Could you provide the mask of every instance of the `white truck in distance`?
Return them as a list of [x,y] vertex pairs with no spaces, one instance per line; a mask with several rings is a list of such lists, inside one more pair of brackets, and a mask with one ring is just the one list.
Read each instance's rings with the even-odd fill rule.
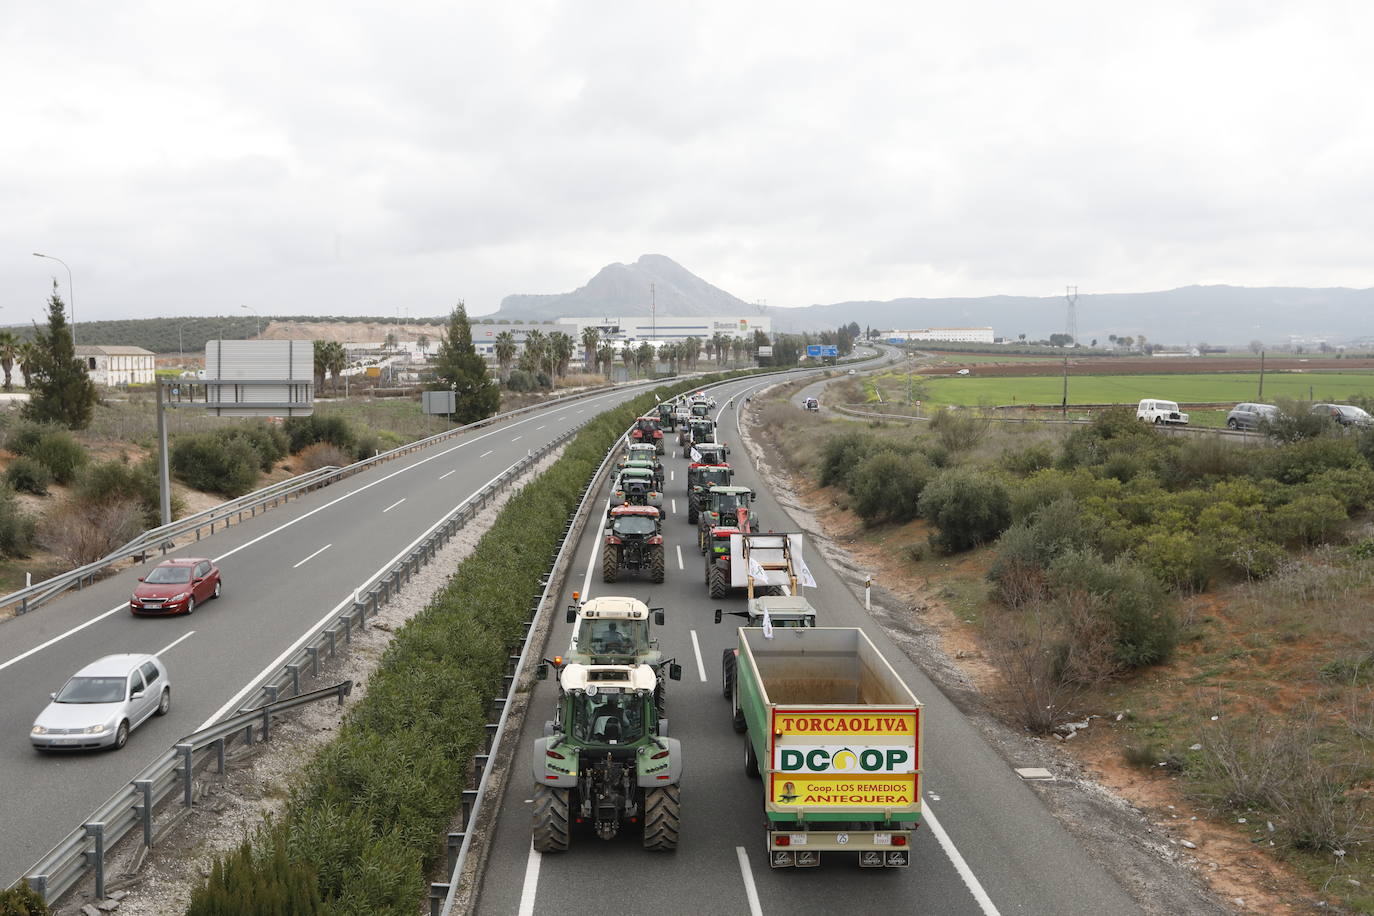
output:
[[1188,414],[1180,412],[1177,402],[1154,399],[1142,399],[1138,405],[1136,417],[1141,420],[1158,424],[1187,425],[1189,421]]

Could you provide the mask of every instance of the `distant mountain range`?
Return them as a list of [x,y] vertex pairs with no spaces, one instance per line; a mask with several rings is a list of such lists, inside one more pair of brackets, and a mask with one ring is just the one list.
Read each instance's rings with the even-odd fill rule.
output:
[[[1140,337],[1164,344],[1244,344],[1256,339],[1275,345],[1293,337],[1342,343],[1374,336],[1374,289],[1205,286],[1190,286],[1168,291],[1080,295],[1076,305],[1079,342],[1086,344],[1095,338],[1105,344],[1109,335]],[[659,315],[756,315],[757,307],[707,282],[664,255],[645,254],[632,264],[611,264],[601,269],[586,285],[566,294],[506,296],[497,312],[487,318],[547,320],[575,316],[649,315],[651,283]],[[995,296],[976,298],[904,298],[886,301],[854,301],[794,308],[769,308],[766,312],[777,331],[823,330],[856,320],[863,327],[896,328],[992,326],[998,336],[1038,339],[1065,330],[1067,304],[1062,297]]]

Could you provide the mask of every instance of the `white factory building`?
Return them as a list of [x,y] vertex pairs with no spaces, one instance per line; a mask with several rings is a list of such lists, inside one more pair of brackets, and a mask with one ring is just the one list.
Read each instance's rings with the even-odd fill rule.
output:
[[930,341],[972,343],[994,343],[994,332],[992,327],[965,327],[951,328],[947,327],[910,330],[893,330],[885,332],[886,340],[891,343],[897,343],[913,341]]
[[627,341],[635,343],[647,341],[653,344],[674,343],[693,337],[708,339],[719,333],[728,337],[752,339],[755,331],[771,334],[771,318],[764,316],[681,316],[659,315],[655,316],[606,316],[563,318],[562,322],[576,325],[577,331],[574,336],[579,339],[584,327],[597,327],[602,339],[619,344]]

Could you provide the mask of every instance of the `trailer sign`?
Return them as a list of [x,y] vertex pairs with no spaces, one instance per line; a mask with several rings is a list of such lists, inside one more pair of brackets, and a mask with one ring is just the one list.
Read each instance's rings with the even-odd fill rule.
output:
[[899,774],[885,777],[864,776],[856,777],[825,775],[787,774],[774,772],[771,776],[770,796],[773,804],[791,806],[853,808],[907,808],[919,803],[916,773]]
[[795,712],[776,712],[773,720],[774,732],[777,737],[792,736],[833,736],[839,734],[913,736],[916,732],[917,713],[913,711],[886,711],[880,712],[852,711],[802,710]]
[[773,769],[787,773],[915,773],[915,763],[910,748],[896,746],[851,748],[847,746],[834,746],[775,745]]

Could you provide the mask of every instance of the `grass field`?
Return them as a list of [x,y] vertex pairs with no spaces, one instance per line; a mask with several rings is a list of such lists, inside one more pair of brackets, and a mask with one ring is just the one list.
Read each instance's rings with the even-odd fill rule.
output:
[[[1188,403],[1257,401],[1258,375],[1253,373],[1220,374],[1122,375],[1069,376],[1069,404],[1133,404],[1146,396]],[[1063,378],[1051,376],[972,377],[925,379],[922,385],[927,405],[936,406],[1058,405],[1062,400]],[[1374,395],[1374,372],[1328,373],[1321,374],[1274,372],[1265,374],[1264,401],[1271,402],[1277,398],[1341,402],[1353,395]],[[905,388],[905,375],[898,379],[894,377],[884,387],[885,392]]]

